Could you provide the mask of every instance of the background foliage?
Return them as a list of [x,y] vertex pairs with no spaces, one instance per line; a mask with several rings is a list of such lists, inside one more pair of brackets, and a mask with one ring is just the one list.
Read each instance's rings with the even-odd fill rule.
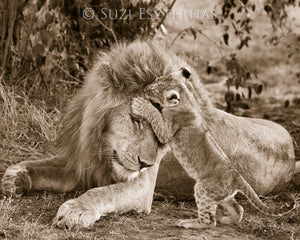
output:
[[[85,1],[81,0],[72,1],[40,0],[23,1],[15,0],[2,0],[0,4],[0,21],[1,25],[0,38],[1,73],[3,77],[2,82],[11,86],[22,88],[27,97],[32,97],[40,99],[46,99],[49,104],[59,106],[61,98],[66,94],[71,94],[76,88],[82,84],[84,74],[87,70],[92,57],[96,50],[108,48],[112,44],[124,40],[132,40],[138,37],[142,38],[154,35],[161,20],[151,19],[139,20],[139,8],[152,9],[167,9],[171,4],[167,1],[150,0],[146,2],[140,1],[134,2],[127,0],[106,1],[94,0]],[[132,9],[130,17],[128,12],[120,19],[121,13],[112,12],[111,17],[100,21],[101,8],[114,9]],[[96,16],[90,20],[86,20],[82,15],[83,11],[87,7],[92,7]]]
[[[166,0],[162,1],[156,0],[143,1],[121,0],[112,1],[90,0],[63,1],[53,0],[1,0],[0,5],[1,10],[0,15],[1,30],[0,28],[1,83],[21,89],[26,98],[34,98],[45,100],[49,106],[61,107],[66,95],[72,94],[82,83],[84,74],[89,67],[90,62],[96,51],[107,48],[112,44],[125,40],[133,40],[138,37],[142,38],[153,37],[163,22],[165,16],[176,1]],[[257,9],[255,1],[241,0],[224,0],[220,8],[221,10],[214,22],[223,26],[223,43],[227,46],[233,35],[238,38],[237,49],[248,47],[248,43],[251,39],[252,21],[250,13]],[[226,57],[221,54],[220,60],[229,73],[227,83],[228,91],[225,96],[227,104],[227,111],[231,111],[231,103],[234,99],[238,100],[246,96],[240,94],[236,94],[229,90],[231,86],[248,88],[248,97],[252,97],[252,92],[261,93],[263,86],[257,79],[257,75],[249,72],[238,60],[236,53]],[[287,15],[286,7],[290,5],[296,6],[295,0],[266,0],[264,10],[268,13],[274,30],[285,28]],[[142,8],[160,11],[161,15],[157,18],[140,19],[139,10]],[[178,35],[189,33],[196,39],[198,34],[204,34],[201,29],[188,28],[181,31]],[[83,9],[90,7],[95,11],[95,17],[87,21],[82,15]],[[101,21],[101,12],[102,8],[113,9],[111,17]],[[277,44],[280,37],[278,34],[266,40],[273,44]],[[120,20],[121,12],[114,9],[131,9],[131,14],[127,10]],[[207,73],[211,72],[213,65],[209,63],[207,67]],[[208,41],[213,41],[217,48],[217,43],[208,37]]]
[[[221,25],[222,38],[217,41],[212,39],[201,28],[189,27],[182,30],[173,38],[173,44],[179,37],[183,38],[187,35],[192,35],[195,40],[201,35],[214,44],[220,54],[219,60],[207,61],[207,74],[211,74],[216,67],[221,64],[225,70],[222,74],[227,77],[226,83],[227,91],[223,97],[227,105],[226,112],[234,112],[234,107],[239,107],[248,109],[249,105],[243,99],[251,99],[254,93],[261,94],[265,86],[259,77],[258,73],[255,69],[250,70],[239,58],[241,54],[239,51],[248,46],[251,41],[255,11],[262,8],[267,13],[273,29],[272,35],[262,34],[265,39],[265,44],[274,46],[278,45],[281,40],[285,38],[291,37],[293,33],[293,29],[289,24],[287,10],[290,7],[296,7],[300,6],[300,2],[293,0],[265,0],[262,6],[262,1],[236,0],[223,0],[221,6],[215,6],[219,15],[214,20],[216,25]],[[296,53],[300,53],[300,49],[298,45],[294,44],[289,41],[286,46],[289,53],[288,57],[290,58]],[[222,52],[222,45],[228,47],[230,43],[235,46],[236,51],[232,51],[227,55]],[[248,93],[246,96],[243,91],[239,91],[239,88],[247,89]],[[300,36],[296,40],[300,42]],[[234,92],[230,88],[235,88]]]

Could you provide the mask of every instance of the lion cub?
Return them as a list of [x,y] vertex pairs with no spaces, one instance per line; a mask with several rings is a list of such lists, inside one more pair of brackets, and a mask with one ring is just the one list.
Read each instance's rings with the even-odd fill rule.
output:
[[281,209],[277,210],[266,206],[259,198],[257,194],[244,178],[232,165],[229,159],[215,139],[209,128],[209,109],[205,108],[201,108],[201,96],[196,96],[192,83],[191,74],[188,69],[183,68],[176,72],[156,79],[144,89],[145,98],[134,98],[132,101],[132,112],[150,122],[154,132],[161,143],[168,143],[173,153],[189,175],[196,180],[194,191],[195,199],[198,210],[198,218],[194,219],[180,220],[176,225],[188,228],[200,228],[214,227],[216,224],[215,214],[218,203],[227,210],[228,214],[219,221],[224,224],[230,224],[239,222],[242,218],[243,214],[243,208],[235,201],[234,196],[238,191],[244,194],[255,208],[269,215],[279,216],[289,212],[296,207],[295,202],[290,208],[285,210]]

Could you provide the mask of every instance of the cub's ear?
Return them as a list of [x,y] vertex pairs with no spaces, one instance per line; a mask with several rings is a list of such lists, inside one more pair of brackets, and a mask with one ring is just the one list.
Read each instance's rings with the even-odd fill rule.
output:
[[102,62],[101,61],[100,66],[104,71],[107,75],[107,76],[112,83],[115,88],[119,89],[121,86],[119,81],[115,72],[111,67],[109,62]]
[[187,79],[189,79],[191,75],[191,71],[187,68],[183,67],[179,70],[181,70],[182,76],[183,76]]

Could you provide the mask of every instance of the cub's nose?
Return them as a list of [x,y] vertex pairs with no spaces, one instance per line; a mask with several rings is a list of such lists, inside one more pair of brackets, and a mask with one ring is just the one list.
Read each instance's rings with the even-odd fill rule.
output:
[[140,158],[138,155],[138,160],[140,164],[140,169],[141,169],[153,166],[153,164],[148,164],[140,160]]

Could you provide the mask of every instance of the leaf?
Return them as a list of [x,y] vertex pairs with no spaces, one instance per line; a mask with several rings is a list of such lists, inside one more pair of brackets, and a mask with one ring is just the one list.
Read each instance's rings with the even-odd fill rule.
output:
[[32,49],[32,52],[35,57],[39,56],[43,56],[44,50],[44,46],[41,44],[37,43]]
[[53,51],[53,50],[57,44],[57,42],[55,40],[50,43],[52,44],[49,44],[48,48],[50,52]]
[[232,113],[233,108],[229,102],[228,101],[226,108],[226,112],[230,113],[231,111]]
[[241,79],[240,77],[239,77],[235,79],[235,88],[238,89],[240,87]]
[[212,67],[210,66],[208,66],[207,69],[207,74],[209,75],[212,71]]
[[233,84],[233,78],[228,78],[226,81],[226,85],[229,91],[230,86],[234,85]]
[[225,94],[225,101],[228,103],[232,102],[234,99],[234,93],[233,92],[229,90],[229,92],[228,90]]
[[245,44],[248,48],[249,46],[248,45],[248,41],[252,39],[248,36],[245,38]]
[[297,98],[293,100],[293,103],[296,105],[300,105],[300,98]]
[[228,33],[225,33],[223,36],[224,43],[227,45],[228,45],[229,36]]
[[229,29],[229,25],[224,25],[224,31],[228,31]]
[[290,102],[288,101],[290,100],[286,100],[284,104],[284,108],[287,108],[288,107]]
[[268,13],[272,11],[272,7],[269,5],[265,5],[264,8],[264,10]]
[[42,30],[40,33],[42,43],[49,48],[51,48],[52,45],[54,41],[54,34],[51,32],[46,30]]
[[197,37],[197,34],[195,30],[196,29],[190,28],[190,32],[191,32],[194,38],[194,41]]
[[250,72],[247,72],[246,75],[246,80],[251,78],[251,76]]
[[252,87],[250,86],[248,86],[248,98],[251,99],[252,93]]
[[52,22],[54,17],[49,13],[46,13],[45,20],[45,25],[47,25]]
[[245,42],[243,39],[238,47],[239,50],[244,46]]
[[254,84],[253,87],[256,93],[257,94],[258,94],[262,93],[263,87],[263,85],[261,84]]

